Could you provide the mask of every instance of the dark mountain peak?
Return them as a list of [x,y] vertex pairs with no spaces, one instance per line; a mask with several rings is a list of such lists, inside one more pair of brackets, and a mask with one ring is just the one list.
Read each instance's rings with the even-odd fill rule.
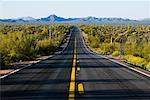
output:
[[86,17],[84,18],[90,20],[97,19],[96,17],[88,16],[89,17]]
[[81,20],[86,21],[93,22],[98,21],[98,18],[90,16],[83,18],[81,18]]
[[53,14],[49,16],[58,17],[57,15]]
[[51,18],[51,17],[55,18],[59,17],[54,14],[51,15],[50,15],[46,18]]
[[55,22],[64,21],[65,19],[66,18],[55,16],[57,15],[54,14],[50,15],[47,17],[39,19],[40,21],[44,21]]

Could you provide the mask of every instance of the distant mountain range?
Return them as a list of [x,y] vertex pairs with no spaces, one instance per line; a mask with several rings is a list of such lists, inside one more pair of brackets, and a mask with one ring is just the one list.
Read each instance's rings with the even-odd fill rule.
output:
[[64,23],[79,24],[137,24],[150,25],[150,18],[145,19],[141,20],[133,20],[129,19],[117,18],[99,18],[93,17],[89,16],[91,17],[77,18],[67,18],[59,17],[55,15],[50,15],[50,16],[42,18],[40,18],[36,19],[28,16],[29,17],[25,17],[14,19],[0,19],[0,23],[48,23],[46,24],[51,23]]

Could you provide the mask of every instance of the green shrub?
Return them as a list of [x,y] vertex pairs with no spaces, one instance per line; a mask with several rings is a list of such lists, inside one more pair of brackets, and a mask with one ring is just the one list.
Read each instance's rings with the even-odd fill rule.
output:
[[37,56],[37,54],[39,55],[43,55],[50,54],[65,41],[63,40],[65,39],[67,34],[69,34],[71,28],[73,28],[70,25],[56,24],[53,26],[53,32],[51,40],[49,37],[50,36],[49,31],[49,25],[39,24],[0,24],[0,63],[1,67],[3,65],[22,60],[32,59],[32,58]]
[[141,66],[145,66],[146,64],[146,60],[144,58],[138,57],[131,55],[127,55],[123,57],[129,62],[135,65]]
[[55,44],[49,39],[48,39],[44,38],[46,39],[40,40],[38,41],[36,47],[37,51],[38,49],[38,54],[42,54],[43,55],[52,53],[56,48]]
[[146,67],[150,72],[150,62],[148,62],[146,66]]
[[91,47],[94,48],[98,48],[99,46],[99,42],[98,38],[91,35],[89,35],[88,38],[88,42],[89,42]]
[[150,62],[150,42],[148,43],[146,43],[142,46],[144,46],[142,50],[144,58],[148,61]]
[[118,51],[123,51],[121,52],[125,55],[128,55],[124,57],[127,61],[135,65],[146,67],[146,65],[149,66],[149,63],[146,62],[150,62],[150,34],[149,29],[150,31],[150,26],[138,25],[99,25],[79,25],[79,26],[83,32],[84,33],[86,33],[88,38],[88,43],[90,44],[91,48],[95,48],[93,50],[101,54],[106,55],[118,56],[121,53]]
[[103,54],[108,55],[112,54],[113,52],[114,50],[115,52],[116,48],[115,43],[112,44],[108,43],[102,43],[100,46],[100,47],[103,52]]
[[6,63],[4,53],[0,52],[0,69],[3,65],[4,67]]
[[120,52],[118,51],[114,51],[112,54],[113,57],[116,57],[120,55]]
[[34,54],[35,43],[35,39],[33,35],[22,33],[24,32],[12,32],[14,33],[9,33],[8,35],[3,37],[2,42],[3,44],[2,45],[4,46],[0,47],[2,51],[3,51],[8,54],[6,55],[10,57],[8,58],[14,61],[22,60],[24,59],[28,59],[29,55],[30,56],[32,57]]

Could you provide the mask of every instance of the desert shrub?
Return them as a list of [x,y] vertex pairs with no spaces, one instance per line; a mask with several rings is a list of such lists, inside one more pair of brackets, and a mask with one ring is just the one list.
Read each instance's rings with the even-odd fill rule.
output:
[[9,58],[9,60],[17,61],[20,60],[27,59],[30,57],[28,56],[33,56],[34,54],[35,43],[35,39],[33,35],[22,33],[24,32],[14,32],[10,33],[6,34],[8,35],[3,35],[3,39],[2,37],[0,45],[0,50],[3,52],[5,56],[9,56],[7,57],[6,58],[10,57]]
[[52,53],[56,48],[55,43],[53,43],[51,39],[46,39],[46,38],[42,40],[40,40],[38,41],[36,47],[37,50],[38,48],[38,54],[42,54],[43,55]]
[[5,56],[3,52],[0,51],[0,68],[6,64]]
[[113,57],[116,57],[120,55],[120,51],[114,51],[112,54]]
[[137,46],[132,44],[126,44],[125,47],[125,54],[128,55],[134,55],[135,51],[137,50]]
[[150,72],[150,62],[148,62],[146,66],[146,67]]
[[98,48],[99,46],[99,42],[98,38],[91,35],[89,36],[88,37],[88,42],[89,42],[91,47],[94,48]]
[[37,56],[38,55],[46,55],[50,54],[65,41],[66,35],[69,34],[71,28],[73,28],[70,25],[56,24],[53,26],[53,33],[51,39],[50,38],[49,29],[49,25],[43,24],[0,24],[0,60],[0,65],[3,65],[22,60],[26,60],[31,59]]
[[[87,34],[89,45],[90,43],[91,48],[95,48],[92,50],[96,50],[98,53],[106,55],[111,55],[115,56],[119,55],[119,53],[115,51],[122,51],[123,55],[128,55],[124,58],[127,58],[129,57],[129,61],[128,58],[127,61],[140,66],[144,66],[147,64],[145,63],[150,61],[150,26],[140,25],[79,25],[79,26],[83,32]],[[130,56],[128,56],[129,54]]]
[[95,41],[94,40],[91,44],[91,47],[94,48],[98,48],[99,46],[99,44]]
[[115,51],[116,50],[116,46],[113,42],[113,44],[107,43],[102,43],[100,46],[100,47],[103,52],[103,54],[108,55],[112,54],[114,50]]
[[145,43],[143,46],[143,49],[141,50],[143,53],[144,58],[148,61],[150,61],[150,41],[149,43]]
[[144,57],[149,63],[150,60],[150,54],[145,54]]
[[100,54],[105,55],[105,53],[102,49],[101,51],[101,48],[93,48],[92,50],[96,51],[96,53]]
[[138,57],[131,55],[125,55],[124,58],[129,62],[135,65],[141,66],[145,66],[146,64],[146,60],[144,58]]

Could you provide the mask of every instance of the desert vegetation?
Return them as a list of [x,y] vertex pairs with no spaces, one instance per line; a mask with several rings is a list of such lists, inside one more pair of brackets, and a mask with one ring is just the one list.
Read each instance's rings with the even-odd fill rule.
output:
[[27,60],[32,59],[40,55],[45,55],[52,54],[55,50],[57,48],[63,43],[66,41],[66,37],[70,32],[70,30],[72,26],[68,25],[60,24],[55,24],[52,26],[44,24],[0,24],[0,63],[2,66],[15,62],[22,60]]
[[110,55],[114,57],[121,57],[121,59],[125,59],[126,61],[135,65],[141,66],[143,68],[150,70],[150,26],[136,25],[81,25],[79,26],[85,36],[86,36],[86,40],[91,48],[100,54],[105,55]]

